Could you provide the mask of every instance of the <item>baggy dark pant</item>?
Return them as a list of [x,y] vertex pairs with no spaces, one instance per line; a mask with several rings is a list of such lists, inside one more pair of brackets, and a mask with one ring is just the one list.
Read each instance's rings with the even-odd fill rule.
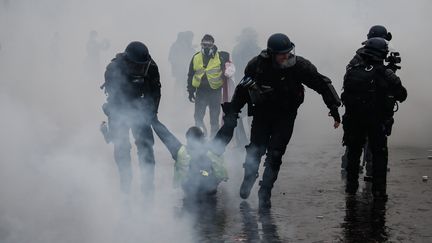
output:
[[354,115],[347,113],[343,116],[344,143],[347,147],[347,165],[346,169],[347,173],[347,183],[358,184],[359,171],[360,157],[367,138],[369,144],[369,148],[372,155],[372,169],[373,183],[372,190],[386,190],[386,182],[388,158],[387,137],[385,133],[384,125],[385,124],[378,119],[373,117]]
[[212,138],[217,132],[219,128],[219,118],[221,110],[221,102],[222,94],[221,89],[202,88],[198,88],[196,93],[195,106],[195,114],[194,112],[195,125],[204,129],[205,132],[207,132],[206,128],[204,124],[204,118],[207,106],[209,107],[210,123],[210,134]]
[[114,145],[114,156],[119,172],[121,190],[126,193],[129,193],[131,188],[132,176],[131,156],[130,154],[131,146],[129,138],[129,130],[131,130],[135,141],[141,173],[141,189],[143,193],[152,193],[154,186],[154,171],[155,163],[153,147],[154,143],[154,138],[149,119],[146,119],[143,110],[133,110],[123,111],[112,112],[108,119],[110,135],[112,141]]
[[266,152],[265,167],[264,173],[260,184],[260,194],[266,197],[270,198],[272,189],[278,175],[282,161],[282,157],[284,154],[293,132],[294,123],[297,114],[296,112],[292,112],[286,115],[278,115],[274,117],[265,115],[255,115],[252,122],[250,144],[246,146],[246,157],[244,166],[245,170],[245,175],[253,175],[257,174],[261,160],[261,158]]

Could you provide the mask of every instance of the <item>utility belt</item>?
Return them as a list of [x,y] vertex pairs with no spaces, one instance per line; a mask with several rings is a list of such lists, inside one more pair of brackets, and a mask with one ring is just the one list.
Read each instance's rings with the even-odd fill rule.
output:
[[[353,103],[343,101],[346,108],[346,114],[344,119],[355,120],[370,119],[370,116],[377,116],[373,119],[379,121],[381,127],[385,134],[385,135],[390,136],[392,132],[392,127],[394,123],[394,119],[393,117],[399,106],[393,96],[386,96],[382,102],[383,103],[378,105],[376,102],[370,102],[365,106],[366,101],[357,100]],[[358,105],[359,102],[363,105]]]
[[249,93],[250,100],[248,104],[248,115],[253,116],[258,110],[269,111],[276,111],[280,112],[289,111],[296,111],[299,106],[303,103],[304,99],[304,90],[302,86],[296,87],[289,87],[289,89],[284,92],[280,93],[280,91],[276,92],[276,91],[273,87],[264,85],[254,85],[248,89]]

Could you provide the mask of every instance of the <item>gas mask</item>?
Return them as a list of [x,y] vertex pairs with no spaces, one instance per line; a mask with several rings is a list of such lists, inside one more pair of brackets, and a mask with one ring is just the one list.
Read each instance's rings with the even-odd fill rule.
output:
[[201,51],[203,55],[209,56],[213,56],[214,52],[214,43],[205,41],[201,43]]
[[140,84],[144,83],[146,77],[151,63],[150,61],[145,62],[147,63],[141,64],[136,63],[132,62],[128,62],[127,64],[128,68],[128,74],[130,82],[138,84]]

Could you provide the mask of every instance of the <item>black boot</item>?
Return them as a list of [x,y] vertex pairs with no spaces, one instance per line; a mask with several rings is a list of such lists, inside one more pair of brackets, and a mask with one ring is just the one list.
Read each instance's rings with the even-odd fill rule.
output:
[[347,178],[346,183],[345,192],[350,195],[355,195],[358,189],[359,185],[358,180],[348,180]]
[[388,197],[387,193],[386,192],[386,179],[380,178],[373,178],[372,191],[373,197],[374,195],[374,200],[378,200],[387,201]]
[[[261,186],[258,192],[259,204],[259,209],[261,210],[270,209],[271,207],[271,188],[265,187],[261,185]],[[259,183],[262,184],[262,183],[263,182]]]
[[359,185],[358,180],[359,176],[360,162],[360,156],[362,151],[362,147],[360,146],[348,146],[347,160],[347,164],[346,171],[347,171],[346,182],[345,192],[349,195],[355,195],[358,189]]
[[[271,156],[273,157],[267,157],[267,160],[265,164],[265,168],[262,181],[260,181],[260,188],[258,193],[259,201],[259,208],[262,209],[267,209],[271,208],[271,191],[276,180],[277,180],[278,174],[280,167],[281,161],[279,160],[272,160],[276,156]],[[280,155],[278,158],[281,157]]]
[[240,188],[240,197],[243,199],[247,199],[249,196],[252,188],[255,182],[258,177],[258,166],[256,165],[249,165],[245,163],[243,167],[245,168],[245,172],[243,181]]

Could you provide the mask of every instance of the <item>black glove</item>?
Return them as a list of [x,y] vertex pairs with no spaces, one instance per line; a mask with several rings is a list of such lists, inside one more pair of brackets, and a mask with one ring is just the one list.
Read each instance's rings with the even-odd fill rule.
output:
[[230,102],[226,102],[222,104],[221,104],[223,112],[224,112],[223,120],[226,125],[235,127],[237,124],[237,120],[239,117],[238,112],[236,112],[233,108],[232,104]]
[[338,113],[338,108],[336,107],[337,108],[332,108],[329,113],[329,116],[332,116],[336,122],[340,123],[341,122],[341,118],[339,112]]
[[189,95],[188,98],[190,102],[194,103],[195,99],[195,92],[193,91],[189,91]]

